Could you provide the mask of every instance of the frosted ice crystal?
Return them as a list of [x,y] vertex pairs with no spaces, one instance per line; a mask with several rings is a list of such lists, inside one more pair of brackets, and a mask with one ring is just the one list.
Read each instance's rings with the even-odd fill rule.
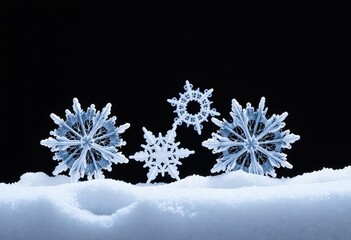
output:
[[256,112],[249,102],[245,110],[235,99],[232,99],[232,110],[230,114],[233,120],[229,122],[225,120],[221,121],[213,117],[211,120],[220,128],[216,133],[212,133],[212,138],[202,142],[202,146],[212,149],[213,154],[222,153],[211,170],[212,173],[216,172],[237,170],[241,169],[247,172],[262,175],[269,175],[276,178],[275,168],[283,167],[292,168],[292,165],[286,161],[287,155],[282,152],[283,148],[290,149],[292,144],[301,137],[293,134],[288,130],[282,131],[285,126],[284,121],[288,114],[287,111],[280,115],[273,115],[267,119],[266,115],[268,108],[265,108],[265,98],[262,97]]
[[77,98],[73,98],[73,113],[66,109],[66,120],[62,119],[53,113],[49,115],[59,127],[49,133],[56,138],[50,137],[40,141],[41,145],[51,148],[51,152],[55,152],[53,159],[61,161],[56,167],[52,174],[56,175],[68,169],[71,181],[76,182],[86,174],[88,179],[97,178],[104,178],[103,169],[110,171],[112,163],[127,163],[128,159],[121,153],[116,149],[126,144],[120,137],[120,134],[130,127],[130,123],[126,123],[116,128],[115,126],[116,116],[107,119],[111,109],[111,105],[109,102],[101,111],[96,111],[94,103],[89,107],[86,112],[82,110]]
[[[221,115],[213,107],[211,110],[210,106],[212,102],[209,99],[214,89],[205,89],[203,93],[199,89],[193,90],[193,86],[187,79],[184,87],[185,91],[183,94],[181,92],[179,99],[175,98],[169,99],[166,100],[173,106],[177,108],[173,111],[179,116],[174,118],[174,125],[180,125],[185,122],[189,128],[189,125],[194,125],[194,130],[200,135],[203,127],[201,122],[208,121],[209,115],[216,116]],[[189,104],[192,104],[195,103],[198,105],[199,111],[191,114],[189,108]]]
[[162,177],[164,177],[166,172],[173,178],[180,181],[179,172],[176,166],[183,164],[178,160],[181,158],[185,158],[192,154],[196,152],[183,148],[178,148],[180,142],[175,142],[176,132],[174,127],[167,132],[166,136],[162,136],[160,132],[158,136],[159,137],[155,137],[152,132],[143,127],[144,137],[146,141],[147,145],[141,145],[144,149],[144,151],[140,151],[129,157],[130,159],[134,159],[138,161],[145,162],[144,168],[148,167],[149,171],[147,174],[147,183],[149,183],[155,179],[160,172]]

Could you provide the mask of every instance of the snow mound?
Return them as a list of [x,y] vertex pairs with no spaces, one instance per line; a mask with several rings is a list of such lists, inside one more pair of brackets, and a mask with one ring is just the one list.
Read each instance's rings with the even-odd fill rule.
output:
[[292,239],[324,240],[329,239],[349,240],[351,235],[351,166],[339,170],[325,169],[290,178],[274,178],[238,171],[207,177],[194,175],[169,184],[132,184],[111,179],[94,179],[89,181],[71,182],[69,177],[61,175],[51,177],[42,172],[23,174],[18,182],[10,184],[0,183],[0,240],[41,239],[61,240],[70,239],[89,239],[120,240],[141,239],[145,240],[208,239]]

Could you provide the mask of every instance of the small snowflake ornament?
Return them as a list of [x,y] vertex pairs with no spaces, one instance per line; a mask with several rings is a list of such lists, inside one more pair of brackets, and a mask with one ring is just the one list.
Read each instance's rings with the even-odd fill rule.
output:
[[[188,128],[190,124],[193,125],[196,132],[201,136],[201,131],[203,127],[201,122],[208,121],[208,116],[216,116],[221,115],[213,107],[211,110],[210,106],[212,102],[209,99],[214,89],[206,89],[202,93],[199,89],[193,90],[193,86],[187,79],[184,88],[186,93],[180,93],[180,98],[178,99],[174,98],[166,100],[177,108],[173,111],[179,116],[174,118],[174,126],[179,125],[186,123]],[[199,111],[195,113],[190,113],[189,108],[188,110],[189,105],[195,103],[199,106]]]
[[120,137],[120,134],[130,127],[129,123],[124,124],[116,128],[115,126],[116,116],[107,119],[111,109],[111,105],[109,102],[101,111],[96,111],[94,104],[89,107],[86,112],[82,110],[77,98],[73,98],[73,113],[66,109],[66,121],[52,113],[50,116],[59,127],[49,133],[53,136],[41,141],[40,144],[49,148],[55,153],[53,159],[60,161],[53,172],[54,176],[69,169],[69,174],[72,182],[76,182],[81,178],[83,178],[86,174],[89,181],[93,178],[104,178],[103,169],[110,171],[112,163],[127,163],[128,159],[116,149],[126,144]]
[[144,151],[140,151],[129,157],[130,159],[134,159],[138,161],[145,162],[144,167],[148,167],[149,171],[147,174],[147,183],[149,183],[155,179],[160,172],[163,178],[166,172],[173,178],[180,181],[179,172],[176,166],[183,164],[178,160],[181,158],[185,158],[194,153],[195,152],[184,148],[178,148],[179,142],[175,142],[176,133],[175,128],[172,129],[167,132],[166,136],[162,136],[160,132],[158,136],[159,137],[155,137],[152,132],[143,127],[144,137],[146,141],[147,145],[141,145],[144,149]]
[[263,96],[260,101],[258,109],[255,111],[249,102],[244,110],[241,105],[234,99],[232,99],[232,110],[230,114],[232,118],[232,123],[225,120],[221,121],[215,118],[212,118],[213,123],[217,125],[219,129],[216,133],[212,133],[212,138],[202,142],[203,146],[211,149],[213,154],[222,153],[217,162],[211,170],[212,173],[223,171],[241,170],[251,173],[262,175],[269,175],[276,178],[275,168],[283,167],[292,168],[292,165],[286,161],[287,155],[282,152],[283,148],[290,149],[292,143],[300,139],[300,136],[292,134],[289,130],[281,131],[285,126],[284,121],[288,114],[287,111],[280,115],[273,115],[268,119],[266,115],[268,108],[265,108],[265,99]]

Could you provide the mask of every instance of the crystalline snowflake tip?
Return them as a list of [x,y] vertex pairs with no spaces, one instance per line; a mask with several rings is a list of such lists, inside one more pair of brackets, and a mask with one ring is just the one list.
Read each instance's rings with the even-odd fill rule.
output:
[[[178,114],[177,115],[174,120],[174,125],[180,125],[186,122],[187,126],[192,125],[194,126],[194,130],[200,135],[203,127],[202,122],[207,121],[209,116],[216,116],[221,115],[213,107],[211,110],[210,106],[212,102],[209,99],[213,91],[213,89],[206,90],[202,93],[199,89],[193,90],[193,86],[187,79],[184,87],[185,91],[184,93],[179,93],[180,97],[178,100],[177,98],[167,99],[167,101],[177,108],[173,111]],[[195,113],[190,113],[188,108],[190,103],[196,102],[199,106],[199,111]]]
[[266,114],[268,109],[264,108],[265,104],[265,99],[263,96],[260,101],[258,109],[255,111],[249,102],[245,109],[234,99],[232,99],[232,110],[230,113],[233,122],[229,122],[224,119],[221,121],[213,117],[211,121],[220,128],[216,133],[212,133],[212,138],[202,142],[203,146],[208,148],[215,154],[220,153],[221,155],[217,160],[217,162],[211,170],[212,173],[216,172],[237,170],[241,169],[247,172],[256,174],[265,175],[276,176],[275,169],[281,167],[292,168],[292,165],[286,161],[287,155],[281,152],[283,148],[290,149],[292,143],[300,139],[299,135],[292,134],[289,130],[281,131],[285,125],[284,121],[288,114],[287,111],[280,115],[273,115],[267,119]]
[[144,167],[148,167],[149,171],[147,174],[147,183],[149,183],[155,179],[160,172],[163,178],[166,172],[173,178],[180,181],[177,165],[181,165],[180,158],[185,158],[192,154],[196,152],[183,148],[178,148],[179,142],[177,144],[175,141],[176,134],[175,127],[168,131],[164,138],[160,132],[157,138],[152,132],[143,127],[142,129],[144,132],[144,137],[146,141],[146,145],[142,145],[145,151],[140,151],[129,157],[130,159],[134,159],[138,161],[145,162]]
[[115,125],[116,117],[107,118],[111,110],[111,104],[109,103],[100,111],[96,111],[94,103],[89,107],[86,112],[83,111],[77,98],[73,98],[73,113],[66,109],[66,120],[62,119],[53,113],[49,115],[59,127],[49,133],[53,136],[40,141],[40,144],[49,148],[55,153],[53,159],[61,161],[53,172],[54,176],[69,169],[69,174],[73,183],[87,175],[88,180],[95,178],[104,178],[103,169],[110,171],[112,163],[127,163],[128,159],[116,149],[127,143],[121,139],[119,135],[129,128],[130,124],[126,123],[116,128]]

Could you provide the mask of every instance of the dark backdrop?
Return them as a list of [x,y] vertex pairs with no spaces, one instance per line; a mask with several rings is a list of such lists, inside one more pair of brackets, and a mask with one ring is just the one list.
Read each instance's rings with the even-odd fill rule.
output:
[[[230,120],[231,100],[235,97],[244,107],[249,101],[256,109],[261,97],[265,97],[269,115],[288,112],[285,128],[301,137],[286,153],[293,169],[276,169],[278,177],[290,177],[324,168],[341,168],[350,165],[350,89],[348,85],[351,78],[351,22],[350,5],[345,1],[315,1],[247,0],[243,1],[205,0],[200,1],[162,0],[66,1],[59,0],[27,1],[1,1],[1,53],[1,139],[0,182],[15,182],[23,173],[42,171],[50,175],[58,162],[51,159],[53,155],[49,148],[40,145],[40,140],[50,137],[49,132],[57,127],[49,116],[51,112],[65,119],[65,109],[72,110],[72,99],[78,97],[84,111],[92,103],[100,111],[109,101],[112,105],[111,116],[117,116],[116,126],[129,122],[132,126],[120,136],[128,143],[119,150],[127,157],[142,149],[144,142],[142,126],[156,134],[165,134],[170,128],[176,115],[167,100],[183,92],[186,79],[202,91],[213,88],[212,105],[222,115],[218,118]],[[207,176],[218,157],[200,145],[218,128],[210,121],[204,123],[203,133],[199,135],[191,128],[184,124],[178,127],[176,141],[181,142],[180,146],[195,151],[179,165],[180,178],[195,174]],[[132,160],[127,164],[112,165],[112,172],[104,172],[106,177],[133,183],[146,182],[147,169],[143,167],[143,163]],[[169,176],[156,181],[174,181]]]

